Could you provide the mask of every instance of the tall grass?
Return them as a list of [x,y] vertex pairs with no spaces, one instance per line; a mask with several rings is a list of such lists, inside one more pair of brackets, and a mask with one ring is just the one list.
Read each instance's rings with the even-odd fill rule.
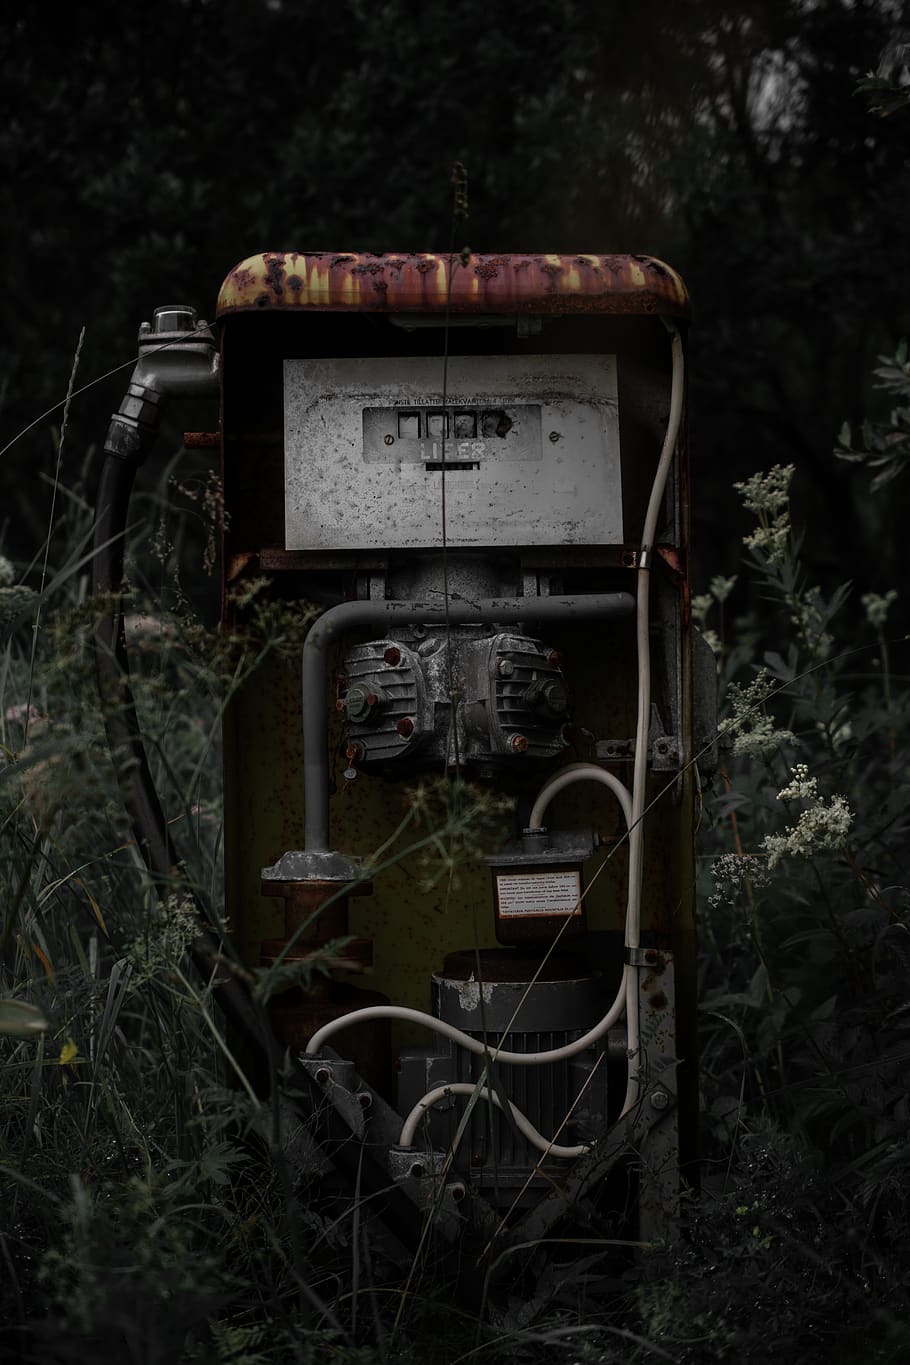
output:
[[[427,1259],[409,1276],[371,1233],[372,1209],[321,1177],[307,1154],[307,1135],[243,1082],[208,987],[189,972],[184,955],[196,921],[180,887],[162,899],[139,858],[118,797],[94,687],[90,643],[97,606],[86,599],[90,510],[79,477],[60,481],[51,536],[31,566],[0,561],[0,899],[0,1182],[0,1352],[23,1361],[258,1362],[762,1360],[902,1360],[908,1352],[908,1028],[908,695],[889,645],[896,605],[885,584],[860,615],[846,588],[826,598],[806,580],[782,471],[743,489],[757,520],[748,567],[773,607],[761,618],[735,613],[741,585],[717,578],[695,606],[716,648],[728,742],[721,777],[704,796],[701,935],[704,1174],[702,1194],[685,1205],[680,1238],[630,1264],[603,1238],[540,1249],[524,1295],[487,1304],[483,1315],[452,1303],[451,1265]],[[220,502],[206,471],[188,476],[175,464],[135,508],[128,621],[139,711],[153,765],[185,861],[186,885],[216,922],[222,909],[219,720],[228,695],[271,649],[297,649],[307,612],[281,613],[253,586],[244,633],[207,626],[184,579],[194,556],[201,582]],[[448,806],[443,791],[420,789],[406,826],[435,859],[427,874],[444,876],[478,844],[475,824],[497,816],[488,802]],[[183,514],[169,512],[177,485]]]

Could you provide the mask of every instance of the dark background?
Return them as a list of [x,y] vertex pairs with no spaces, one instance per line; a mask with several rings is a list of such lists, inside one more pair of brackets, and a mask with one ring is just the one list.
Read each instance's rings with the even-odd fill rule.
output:
[[[77,381],[82,384],[134,355],[137,324],[158,304],[186,300],[210,317],[221,280],[234,262],[262,250],[447,250],[452,236],[450,170],[457,156],[470,174],[470,220],[457,233],[477,251],[640,252],[663,256],[683,272],[693,298],[691,401],[700,575],[737,571],[741,536],[752,527],[729,485],[755,470],[793,461],[795,517],[808,522],[807,561],[823,585],[853,578],[858,592],[894,586],[901,578],[902,483],[870,496],[868,472],[832,458],[840,423],[887,413],[886,400],[870,386],[875,358],[910,329],[907,246],[910,109],[881,118],[855,86],[867,71],[895,74],[904,58],[905,7],[889,0],[754,0],[734,7],[719,0],[525,0],[522,4],[429,0],[161,0],[150,7],[103,3],[67,8],[36,0],[0,36],[0,165],[5,183],[0,302],[0,446],[65,394],[79,330],[87,328]],[[46,537],[58,411],[0,457],[5,553],[28,561]],[[62,478],[91,480],[109,415],[121,395],[127,370],[73,401]]]

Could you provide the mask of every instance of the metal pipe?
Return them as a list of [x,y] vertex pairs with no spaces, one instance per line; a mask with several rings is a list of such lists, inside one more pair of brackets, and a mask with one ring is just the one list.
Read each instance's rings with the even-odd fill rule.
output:
[[305,844],[307,853],[329,852],[329,785],[328,714],[326,704],[327,652],[329,647],[337,637],[355,628],[368,626],[388,629],[413,623],[447,625],[540,622],[632,617],[635,606],[633,595],[623,592],[557,597],[494,598],[471,602],[454,598],[445,605],[395,600],[369,600],[346,602],[327,610],[315,623],[304,641],[302,660],[302,697],[304,752]]

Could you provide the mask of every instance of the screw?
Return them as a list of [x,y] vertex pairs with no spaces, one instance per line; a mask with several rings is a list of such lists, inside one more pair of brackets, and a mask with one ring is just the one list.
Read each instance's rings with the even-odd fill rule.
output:
[[400,662],[401,658],[401,652],[399,648],[395,646],[390,646],[385,649],[383,657],[386,664],[394,666]]
[[412,719],[408,717],[403,717],[397,724],[396,728],[398,735],[405,739],[409,739],[412,735],[415,727]]
[[328,1068],[322,1067],[317,1070],[315,1074],[315,1079],[318,1084],[322,1086],[327,1085],[331,1078],[331,1073]]
[[391,446],[394,442],[395,437],[388,433],[384,438],[384,444],[387,446]]
[[372,1096],[369,1092],[358,1092],[356,1097],[362,1109],[367,1109],[371,1107],[373,1101]]
[[526,736],[522,734],[514,734],[510,740],[510,745],[513,751],[521,754],[527,750],[529,742]]
[[653,1108],[659,1111],[663,1111],[668,1107],[670,1100],[669,1094],[663,1090],[655,1090],[650,1097],[650,1102]]
[[504,677],[510,677],[514,672],[514,664],[509,659],[501,659],[497,666],[497,670],[500,675]]
[[554,444],[558,442],[560,438],[560,433],[556,431],[551,431],[549,434],[549,441]]

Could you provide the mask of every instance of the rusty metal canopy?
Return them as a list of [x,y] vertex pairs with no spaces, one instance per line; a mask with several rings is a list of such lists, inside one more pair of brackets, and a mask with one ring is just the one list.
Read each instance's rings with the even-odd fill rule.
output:
[[445,253],[412,253],[404,254],[268,252],[242,260],[226,277],[218,297],[217,318],[240,312],[267,309],[342,312],[436,313],[449,309],[453,314],[604,314],[688,316],[688,293],[680,276],[672,268],[653,257],[641,255],[541,254],[450,255]]

